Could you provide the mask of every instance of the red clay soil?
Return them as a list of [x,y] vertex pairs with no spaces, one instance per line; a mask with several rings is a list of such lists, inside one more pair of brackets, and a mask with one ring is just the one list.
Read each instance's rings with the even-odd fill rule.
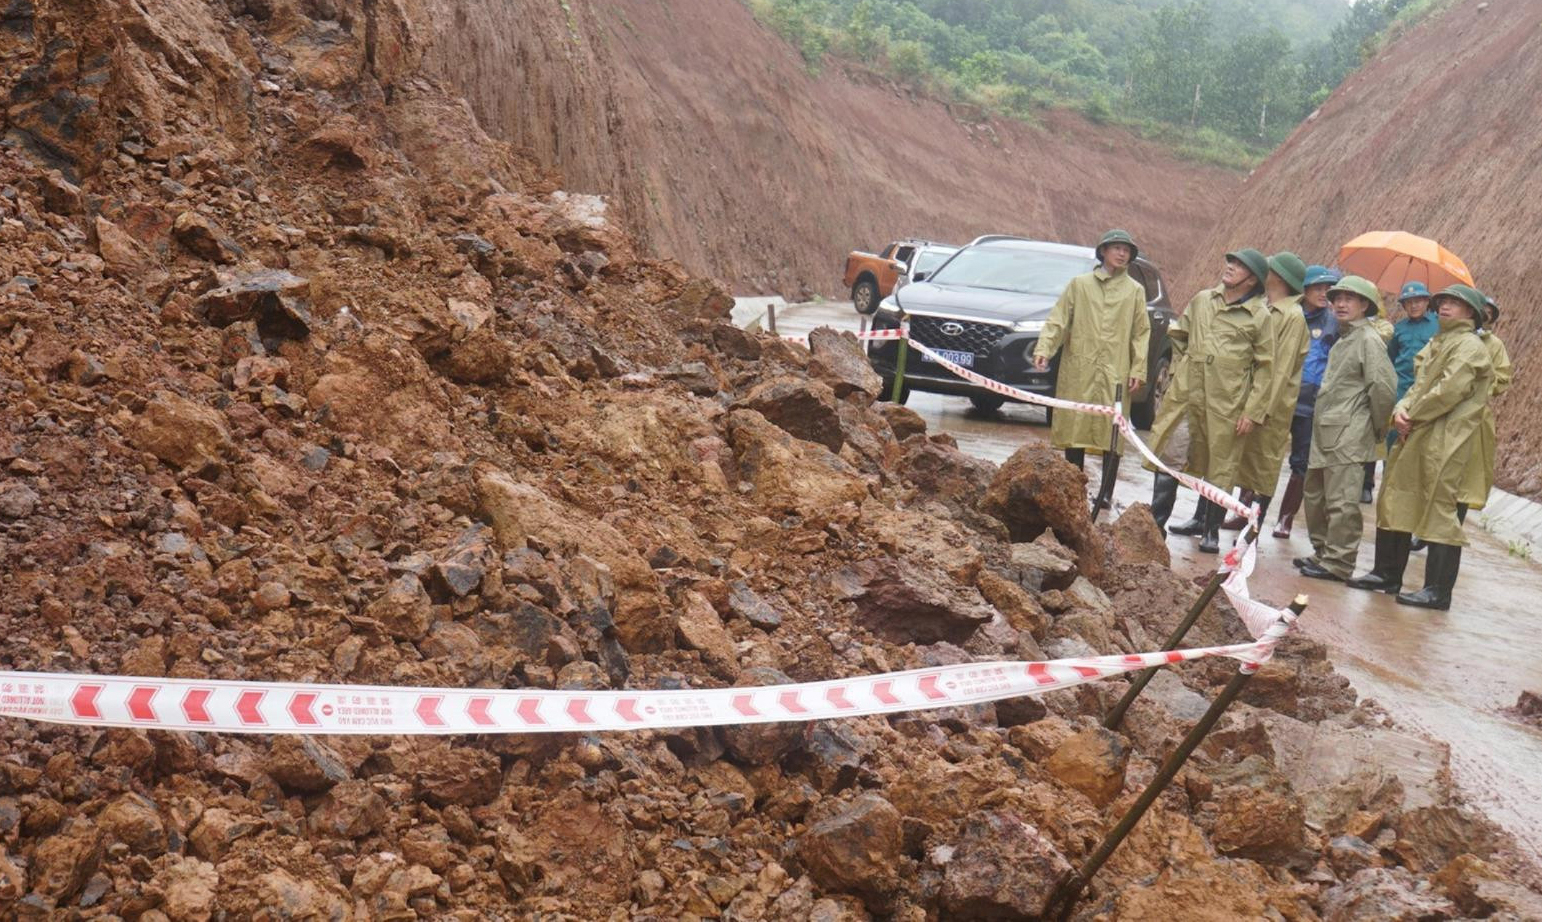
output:
[[1532,243],[1542,236],[1542,216],[1536,207],[1542,184],[1536,165],[1542,134],[1534,103],[1542,92],[1542,4],[1523,0],[1465,0],[1396,41],[1354,75],[1248,179],[1236,203],[1197,252],[1198,259],[1179,275],[1180,294],[1212,283],[1221,254],[1235,245],[1294,250],[1310,261],[1332,260],[1342,243],[1367,230],[1406,230],[1439,239],[1467,262],[1479,287],[1495,296],[1505,312],[1500,331],[1516,367],[1515,383],[1498,404],[1498,483],[1503,488],[1542,499],[1542,434],[1535,410],[1542,398],[1542,369],[1529,359],[1542,340],[1535,323],[1542,284]]
[[1179,160],[1159,146],[1066,112],[1046,113],[1042,127],[983,118],[967,107],[950,107],[831,61],[820,76],[810,76],[800,56],[733,0],[695,0],[634,4],[577,0],[562,4],[529,0],[435,0],[437,35],[425,63],[467,97],[487,130],[529,149],[540,162],[560,169],[573,190],[606,194],[645,249],[729,282],[737,294],[838,295],[843,254],[910,235],[960,243],[983,233],[1014,233],[1055,240],[1089,241],[1111,226],[1128,226],[1159,265],[1183,264],[1237,186],[1239,174]]

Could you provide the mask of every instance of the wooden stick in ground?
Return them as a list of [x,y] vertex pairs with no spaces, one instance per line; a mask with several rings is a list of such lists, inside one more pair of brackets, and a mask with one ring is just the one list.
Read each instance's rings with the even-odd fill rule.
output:
[[[1060,907],[1058,913],[1050,912],[1047,916],[1065,920],[1069,918],[1089,883],[1182,768],[1189,757],[1245,687],[1256,670],[1244,665],[1230,680],[1203,716],[1187,735],[1179,746],[1165,761],[1154,778],[1130,809],[1107,835],[1081,868],[1068,879],[1055,903]],[[1289,608],[1298,618],[1307,605],[1306,596],[1297,596]]]
[[[1178,625],[1168,637],[1160,649],[1167,650],[1179,649],[1189,631],[1214,598],[1229,575],[1229,571],[1218,570],[1210,579]],[[1152,667],[1136,674],[1125,694],[1104,719],[1103,726],[1111,730],[1118,730],[1128,710],[1154,676],[1160,667]],[[1250,528],[1244,530],[1242,539],[1244,543],[1250,543],[1256,539],[1256,532]]]

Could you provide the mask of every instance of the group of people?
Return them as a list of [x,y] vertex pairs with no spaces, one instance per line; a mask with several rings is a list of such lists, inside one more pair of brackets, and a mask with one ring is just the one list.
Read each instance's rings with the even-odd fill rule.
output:
[[[1403,315],[1394,325],[1384,316],[1387,299],[1371,280],[1306,263],[1290,251],[1269,256],[1247,247],[1226,254],[1218,285],[1197,294],[1169,331],[1173,353],[1169,388],[1153,428],[1153,449],[1168,466],[1202,478],[1268,513],[1285,462],[1290,468],[1272,536],[1287,539],[1302,503],[1313,554],[1292,561],[1303,575],[1395,595],[1401,605],[1448,610],[1459,569],[1466,512],[1484,505],[1493,482],[1496,433],[1489,401],[1507,388],[1513,371],[1497,333],[1498,303],[1472,286],[1457,283],[1432,294],[1422,282],[1408,282],[1395,297]],[[1058,397],[1111,404],[1121,383],[1132,393],[1144,383],[1150,328],[1143,288],[1126,273],[1139,248],[1127,231],[1107,232],[1096,248],[1098,267],[1072,281],[1055,306],[1035,349],[1041,368],[1059,352]],[[1198,537],[1200,552],[1218,553],[1221,531],[1246,524],[1202,496],[1191,520],[1168,527],[1180,482],[1156,469],[1151,512],[1167,533]],[[1080,467],[1087,451],[1104,452],[1107,429],[1078,420],[1083,414],[1055,414],[1051,442]],[[1385,462],[1376,508],[1375,557],[1371,572],[1354,577],[1363,525],[1361,503],[1369,501],[1376,462]],[[1424,588],[1403,592],[1403,577],[1411,551],[1428,547]]]

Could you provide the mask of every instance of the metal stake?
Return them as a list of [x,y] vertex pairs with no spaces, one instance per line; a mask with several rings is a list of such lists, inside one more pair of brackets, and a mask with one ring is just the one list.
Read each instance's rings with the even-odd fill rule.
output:
[[[1067,880],[1055,902],[1059,909],[1058,913],[1046,913],[1062,920],[1068,919],[1093,876],[1097,873],[1182,768],[1188,758],[1218,721],[1232,702],[1240,695],[1255,671],[1245,665],[1231,678],[1220,694],[1174,752],[1169,755],[1152,781],[1129,810],[1106,836],[1084,865]],[[1307,606],[1307,597],[1298,595],[1289,607],[1298,618]]]
[[771,334],[777,335],[776,322],[776,307],[774,301],[767,304],[767,319],[768,329]]
[[[1180,623],[1167,638],[1161,650],[1177,650],[1188,632],[1219,591],[1230,572],[1218,570],[1211,577]],[[1104,719],[1103,725],[1106,729],[1118,730],[1127,711],[1161,667],[1151,667],[1136,674],[1125,694]],[[1251,544],[1256,538],[1256,533],[1248,528],[1244,533],[1244,541]]]

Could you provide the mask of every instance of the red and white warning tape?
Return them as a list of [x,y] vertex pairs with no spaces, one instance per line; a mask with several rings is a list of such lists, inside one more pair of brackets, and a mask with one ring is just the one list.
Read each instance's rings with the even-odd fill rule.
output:
[[77,725],[272,734],[442,734],[580,732],[805,721],[960,706],[1047,692],[1141,669],[1209,657],[1233,657],[1251,669],[1268,660],[1284,631],[1248,643],[1165,652],[1032,662],[973,663],[845,679],[774,686],[691,690],[574,691],[428,688],[216,681],[15,672],[0,672],[0,716]]
[[[1246,582],[1256,562],[1256,544],[1244,541],[1223,558],[1223,590],[1255,639],[1252,643],[1174,651],[1035,662],[974,663],[812,683],[699,690],[554,691],[534,689],[457,689],[150,678],[0,671],[0,716],[76,725],[272,734],[448,734],[578,732],[804,721],[960,706],[1047,692],[1151,667],[1216,656],[1238,659],[1249,673],[1267,661],[1294,621],[1294,613],[1252,600]],[[1036,395],[989,379],[911,340],[911,346],[960,377],[1019,401],[1110,417],[1147,460],[1217,504],[1246,516],[1255,530],[1259,513],[1206,482],[1167,467],[1139,438],[1119,408]],[[859,339],[908,339],[908,329],[865,331]]]

